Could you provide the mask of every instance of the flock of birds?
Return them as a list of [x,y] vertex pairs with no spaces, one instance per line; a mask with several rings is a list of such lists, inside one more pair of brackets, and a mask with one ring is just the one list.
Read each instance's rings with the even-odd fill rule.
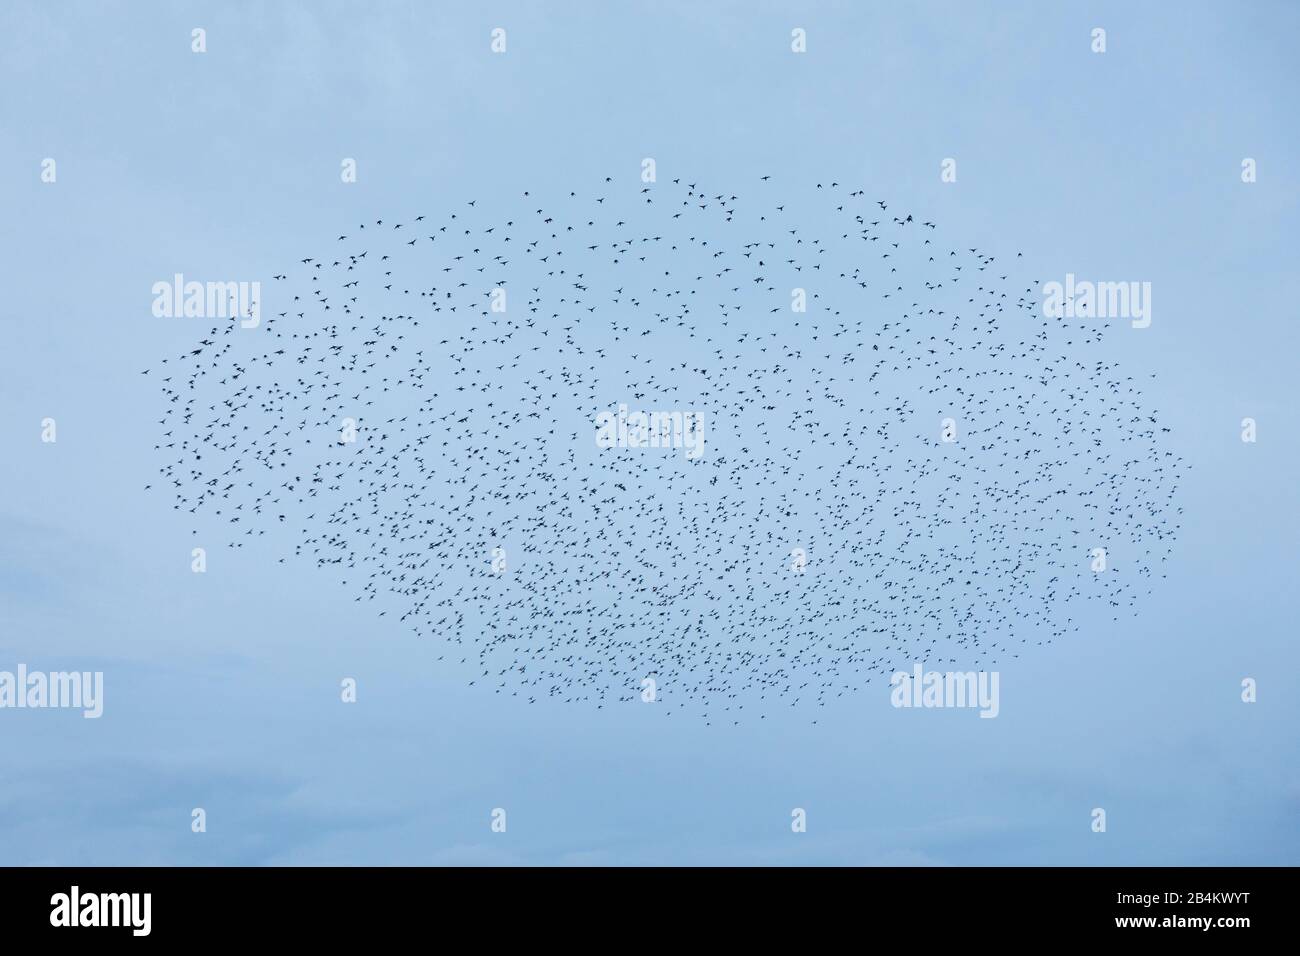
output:
[[[1163,429],[1134,382],[1101,354],[1105,322],[1044,317],[1036,286],[1011,277],[1018,257],[944,240],[938,226],[839,182],[810,183],[793,197],[762,176],[747,198],[682,179],[623,187],[606,178],[589,191],[462,200],[438,221],[421,215],[359,223],[283,270],[264,290],[260,326],[219,319],[196,346],[148,370],[162,385],[159,485],[183,514],[225,528],[235,549],[260,539],[279,560],[306,560],[339,579],[353,599],[439,642],[440,657],[498,693],[591,704],[644,700],[649,680],[660,705],[733,721],[780,706],[818,706],[914,662],[979,670],[1075,631],[1087,605],[1113,616],[1147,592],[1177,533],[1176,489],[1185,463],[1161,444]],[[693,460],[674,448],[598,448],[595,419],[623,404],[634,410],[691,410],[704,422],[705,452]],[[1094,548],[1106,549],[1106,570],[1094,571]]]

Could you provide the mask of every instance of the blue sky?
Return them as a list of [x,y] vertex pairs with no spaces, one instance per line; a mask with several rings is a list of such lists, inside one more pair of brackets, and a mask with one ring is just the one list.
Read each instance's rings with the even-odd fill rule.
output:
[[[1295,864],[1300,858],[1300,652],[1295,641],[1298,448],[1289,436],[1298,340],[1294,299],[1297,135],[1293,44],[1300,13],[1292,4],[935,3],[378,4],[6,4],[0,12],[0,197],[6,216],[0,381],[5,437],[0,476],[0,668],[103,670],[106,713],[93,722],[72,711],[0,711],[0,862],[19,864],[655,863],[998,864]],[[158,394],[138,371],[193,341],[195,327],[150,315],[150,285],[177,272],[263,277],[359,218],[448,208],[467,197],[637,174],[646,155],[668,174],[747,183],[768,172],[795,183],[837,177],[865,183],[981,246],[1023,249],[1031,273],[1151,280],[1153,326],[1106,342],[1172,429],[1169,445],[1192,465],[1181,492],[1183,527],[1164,579],[1137,612],[1003,664],[1001,715],[892,710],[883,684],[841,701],[814,726],[797,716],[731,727],[665,719],[652,708],[535,707],[476,688],[410,633],[364,609],[315,569],[222,550],[204,576],[190,573],[191,527],[142,487],[154,478]],[[358,704],[339,704],[339,678],[358,678]],[[358,183],[339,183],[341,158],[358,159]],[[790,833],[790,808],[808,809],[808,833]],[[1100,805],[1109,814],[1106,834],[1091,833],[1089,812]],[[490,833],[489,812],[508,808],[509,832]],[[942,158],[958,158],[958,183],[939,182]],[[1242,677],[1259,680],[1259,702],[1239,701]],[[1239,441],[1242,417],[1259,421],[1258,443]],[[39,442],[43,417],[58,419],[58,443]],[[508,30],[508,53],[490,54],[492,28]],[[808,53],[790,54],[791,28],[807,30]],[[190,832],[190,808],[206,808],[208,833]],[[206,28],[208,53],[190,52],[191,28]],[[1242,158],[1258,160],[1258,183],[1241,183]],[[1090,31],[1107,29],[1107,53],[1091,53]],[[39,180],[44,157],[58,161],[56,184]]]

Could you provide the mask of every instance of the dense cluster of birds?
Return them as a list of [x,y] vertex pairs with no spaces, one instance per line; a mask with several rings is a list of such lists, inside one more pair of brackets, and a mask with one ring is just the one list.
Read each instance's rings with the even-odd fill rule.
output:
[[[779,706],[818,705],[913,663],[983,668],[1076,631],[1083,606],[1132,610],[1167,558],[1177,530],[1176,488],[1185,463],[1162,445],[1162,428],[1134,381],[1100,353],[1106,322],[1045,317],[1035,280],[1010,279],[1020,257],[943,240],[939,228],[859,189],[829,181],[782,192],[767,176],[749,184],[747,198],[683,179],[626,186],[607,178],[590,190],[458,200],[443,216],[372,219],[307,252],[265,286],[257,327],[219,319],[194,347],[153,367],[164,394],[158,484],[178,511],[227,530],[232,548],[260,539],[279,560],[306,560],[336,576],[352,598],[430,638],[471,683],[528,698],[591,703],[649,699],[731,721]],[[702,421],[705,451],[597,446],[596,416],[618,408],[691,411]],[[1106,549],[1106,570],[1095,571],[1094,548]]]

